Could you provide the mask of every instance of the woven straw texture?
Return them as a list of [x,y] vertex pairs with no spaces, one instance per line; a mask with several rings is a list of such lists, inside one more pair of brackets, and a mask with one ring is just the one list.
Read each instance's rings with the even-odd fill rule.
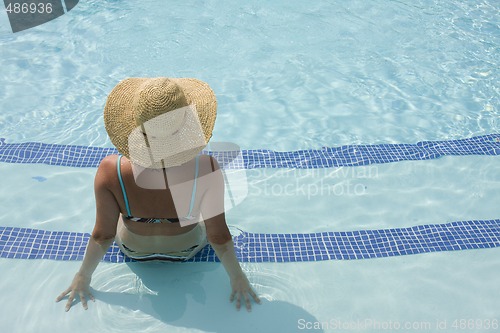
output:
[[120,82],[112,91],[108,97],[104,111],[104,117],[105,127],[112,142],[120,153],[139,165],[149,168],[161,168],[181,165],[195,157],[204,147],[211,137],[215,121],[217,105],[215,95],[208,84],[197,79],[141,78],[129,78]]

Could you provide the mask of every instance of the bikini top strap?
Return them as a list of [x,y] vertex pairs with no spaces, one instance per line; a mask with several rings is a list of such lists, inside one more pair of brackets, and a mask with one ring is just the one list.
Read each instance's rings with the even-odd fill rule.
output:
[[129,207],[129,204],[125,188],[122,178],[121,173],[121,167],[120,167],[122,155],[119,155],[117,161],[117,171],[118,177],[122,192],[126,208],[127,213],[128,217],[132,215]]
[[196,191],[197,186],[197,182],[199,171],[199,154],[195,159],[195,172],[193,186],[191,200],[189,210],[187,217],[192,217],[192,211],[194,207]]

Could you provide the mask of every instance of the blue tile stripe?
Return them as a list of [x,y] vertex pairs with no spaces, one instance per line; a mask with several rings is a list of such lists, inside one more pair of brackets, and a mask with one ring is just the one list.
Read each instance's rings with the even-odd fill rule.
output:
[[[241,155],[235,158],[235,152],[204,152],[217,158],[222,167],[228,169],[281,168],[298,168],[303,169],[348,166],[357,166],[386,163],[409,160],[423,160],[434,159],[444,156],[485,155],[495,156],[500,155],[500,134],[492,134],[464,139],[443,141],[424,141],[412,144],[349,145],[338,147],[325,147],[317,149],[280,152],[262,149],[242,150]],[[84,146],[49,144],[32,142],[22,143],[6,143],[4,138],[0,138],[0,162],[13,163],[40,163],[52,165],[79,167],[97,167],[99,163],[105,156],[117,153],[116,149]]]
[[[422,225],[404,228],[299,234],[269,234],[242,232],[234,238],[235,246],[238,259],[243,262],[297,262],[331,260],[346,260],[388,257],[433,252],[500,247],[500,219],[493,220],[477,220],[453,222],[444,224]],[[0,227],[0,258],[32,259],[83,260],[86,243],[91,235],[85,233],[52,231],[12,227]],[[123,255],[114,243],[102,260],[117,263],[131,260]],[[212,248],[208,245],[190,261],[197,262],[211,262],[218,261]]]

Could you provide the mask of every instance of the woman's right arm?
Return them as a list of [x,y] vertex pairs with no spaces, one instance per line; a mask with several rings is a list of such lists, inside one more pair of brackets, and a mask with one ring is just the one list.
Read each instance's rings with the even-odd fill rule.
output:
[[251,311],[251,298],[257,303],[261,301],[252,288],[236,257],[233,240],[225,222],[224,213],[217,216],[205,221],[205,224],[207,228],[207,237],[210,244],[214,250],[217,256],[223,265],[229,277],[232,290],[230,298],[230,302],[236,301],[236,307],[239,311],[243,300],[248,311]]
[[201,213],[204,218],[207,234],[207,239],[224,267],[230,279],[231,286],[232,290],[230,300],[232,303],[236,299],[236,307],[239,311],[242,302],[244,300],[247,310],[251,311],[251,299],[260,304],[260,299],[253,290],[236,257],[233,240],[226,223],[224,211],[224,182],[222,173],[215,160],[211,161],[215,166],[214,171],[208,176],[209,182],[208,186],[203,198],[201,208]]

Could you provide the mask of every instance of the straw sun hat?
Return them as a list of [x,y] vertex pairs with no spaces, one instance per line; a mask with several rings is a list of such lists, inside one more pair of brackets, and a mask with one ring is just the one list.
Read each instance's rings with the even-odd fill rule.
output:
[[179,78],[129,78],[119,82],[109,95],[104,110],[104,120],[106,130],[112,142],[120,153],[128,158],[134,163],[146,168],[164,168],[181,165],[195,157],[207,144],[211,136],[215,121],[217,104],[215,96],[208,84],[197,79]]

